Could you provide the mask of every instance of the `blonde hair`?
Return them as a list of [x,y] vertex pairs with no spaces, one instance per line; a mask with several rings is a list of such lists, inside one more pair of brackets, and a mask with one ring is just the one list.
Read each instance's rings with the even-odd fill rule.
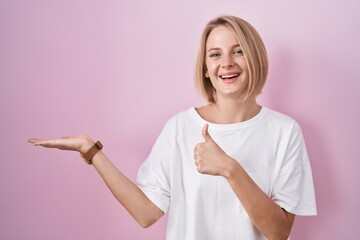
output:
[[195,72],[195,84],[198,91],[205,100],[209,102],[215,102],[214,94],[215,90],[210,80],[205,75],[206,71],[207,71],[205,63],[206,42],[211,31],[218,26],[224,26],[233,32],[241,47],[246,61],[249,73],[249,79],[244,93],[241,97],[240,101],[245,101],[260,94],[265,84],[268,72],[268,60],[266,50],[262,40],[255,28],[246,21],[237,17],[231,16],[221,16],[210,21],[206,26],[202,34],[197,60]]

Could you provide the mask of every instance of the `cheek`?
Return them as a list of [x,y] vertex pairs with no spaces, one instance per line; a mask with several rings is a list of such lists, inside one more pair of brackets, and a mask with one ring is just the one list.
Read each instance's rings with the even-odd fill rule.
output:
[[247,73],[248,71],[248,67],[244,58],[243,57],[242,62],[241,60],[238,64],[242,71]]
[[248,84],[249,80],[249,76],[248,71],[244,70],[246,71],[243,71],[241,79],[242,84],[246,84],[244,85]]
[[214,63],[206,63],[207,70],[207,74],[210,76],[208,77],[215,76],[217,77],[217,72],[219,67],[218,64]]

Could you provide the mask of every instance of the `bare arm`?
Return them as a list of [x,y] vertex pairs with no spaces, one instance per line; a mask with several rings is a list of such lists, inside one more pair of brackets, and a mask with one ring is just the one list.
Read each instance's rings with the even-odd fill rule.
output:
[[[143,227],[149,227],[159,219],[164,213],[163,211],[150,201],[137,185],[131,181],[115,167],[102,151],[100,151],[92,158],[93,165],[117,200],[118,200],[138,223]],[[76,137],[68,137],[52,140],[34,139],[36,138],[29,139],[29,143],[32,143],[37,146],[41,146],[51,148],[56,148],[64,150],[68,150],[77,151],[81,153],[85,153],[93,146],[94,142],[90,137],[84,136],[78,136]]]
[[260,232],[261,232],[270,240],[275,239],[286,240],[290,234],[291,229],[294,221],[295,215],[287,212],[270,199],[257,185],[246,172],[238,162],[227,155],[223,151],[214,141],[209,134],[207,129],[207,125],[205,125],[202,132],[205,142],[197,145],[194,152],[195,163],[199,172],[204,174],[217,175],[225,177],[236,195],[241,202],[244,208],[254,224]]
[[290,234],[291,229],[294,221],[295,215],[287,212],[269,198],[257,185],[236,160],[229,158],[229,168],[224,175],[228,182],[246,210],[247,213],[252,220],[255,226],[269,239],[282,239],[286,240]]

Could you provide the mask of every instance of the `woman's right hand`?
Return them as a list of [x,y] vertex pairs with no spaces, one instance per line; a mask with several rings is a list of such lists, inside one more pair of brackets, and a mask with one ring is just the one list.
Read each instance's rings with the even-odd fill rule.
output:
[[66,137],[62,137],[58,139],[46,139],[32,138],[28,139],[28,142],[33,144],[36,146],[42,146],[48,148],[55,148],[63,150],[68,150],[81,152],[79,153],[84,154],[94,145],[94,141],[88,136],[68,136]]
[[[108,159],[104,153],[100,152],[100,154],[96,154],[93,159],[93,165],[104,180],[106,184],[117,199],[127,210],[142,227],[148,227],[158,220],[164,213],[164,212],[148,199],[141,189],[118,170],[112,162]],[[63,137],[58,139],[46,140],[48,139],[31,138],[27,141],[37,146],[42,146],[48,148],[55,148],[65,150],[77,151],[84,155],[94,144],[94,142],[89,136],[73,136],[71,137]]]

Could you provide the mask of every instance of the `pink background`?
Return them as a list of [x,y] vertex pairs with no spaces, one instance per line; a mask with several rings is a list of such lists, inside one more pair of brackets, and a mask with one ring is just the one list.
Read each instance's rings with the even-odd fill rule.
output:
[[210,1],[206,0],[190,1],[108,1],[0,0],[0,131],[1,135],[0,196],[0,239],[8,240],[17,239],[135,239],[164,239],[166,219],[161,220],[149,229],[141,229],[115,199],[92,167],[84,164],[77,153],[34,147],[26,142],[29,137],[53,138],[68,135],[87,134],[103,142],[105,152],[125,174],[134,180],[139,165],[143,162],[165,121],[177,112],[202,104],[193,87],[193,71],[201,31],[208,20],[221,14],[232,14],[245,18],[255,26],[262,36],[269,53],[270,65],[269,79],[259,103],[294,117],[302,126],[311,160],[316,190],[319,216],[315,217],[297,217],[291,239],[355,239],[360,235],[359,220],[360,147],[359,108],[360,96],[359,51],[360,35],[360,0],[280,1]]

